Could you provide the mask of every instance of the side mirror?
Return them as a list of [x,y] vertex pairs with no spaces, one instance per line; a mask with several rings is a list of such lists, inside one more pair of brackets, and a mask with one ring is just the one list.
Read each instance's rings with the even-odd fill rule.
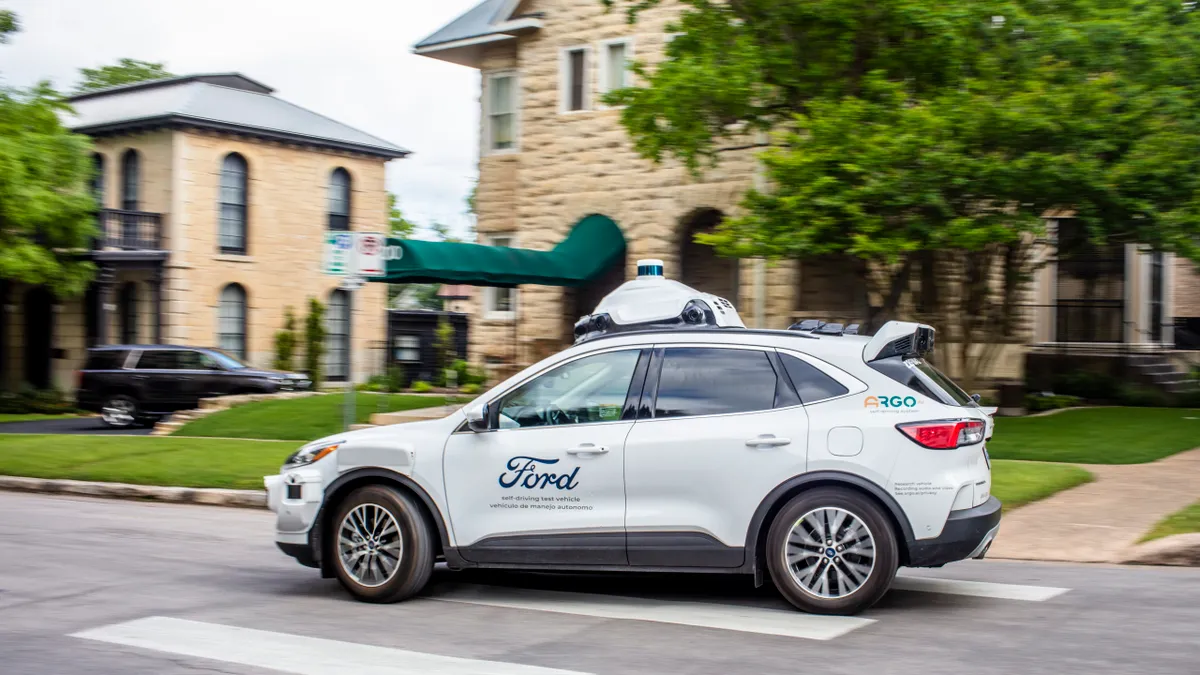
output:
[[490,404],[485,404],[483,406],[464,411],[467,418],[468,428],[475,432],[483,432],[489,430],[490,410]]

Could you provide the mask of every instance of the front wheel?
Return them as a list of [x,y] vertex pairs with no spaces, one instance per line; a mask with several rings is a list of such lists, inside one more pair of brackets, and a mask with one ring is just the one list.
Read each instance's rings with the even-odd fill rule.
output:
[[397,602],[418,593],[427,583],[433,571],[435,552],[433,534],[420,509],[410,495],[386,486],[372,485],[355,490],[338,508],[332,523],[331,546],[336,574],[342,585],[359,600],[376,603]]
[[797,495],[779,512],[772,523],[767,542],[767,566],[774,584],[791,603],[803,611],[821,614],[854,614],[871,606],[886,593],[897,571],[899,554],[896,535],[887,517],[876,503],[858,492],[842,488],[818,488]]

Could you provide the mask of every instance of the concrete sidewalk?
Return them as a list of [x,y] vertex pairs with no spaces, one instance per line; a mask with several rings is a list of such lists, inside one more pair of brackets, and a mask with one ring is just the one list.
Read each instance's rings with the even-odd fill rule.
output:
[[1200,447],[1150,463],[1129,465],[1079,465],[1096,475],[1093,482],[1063,492],[1005,514],[1000,532],[987,557],[1082,562],[1118,562],[1125,559],[1139,539],[1163,518],[1200,499]]

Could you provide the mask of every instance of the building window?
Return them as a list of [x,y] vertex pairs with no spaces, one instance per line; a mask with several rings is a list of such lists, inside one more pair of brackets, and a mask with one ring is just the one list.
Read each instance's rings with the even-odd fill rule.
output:
[[104,156],[98,153],[92,154],[93,164],[93,175],[91,187],[93,195],[97,203],[97,208],[104,208],[105,180],[105,163]]
[[339,167],[332,172],[329,183],[328,196],[328,204],[329,218],[328,229],[334,231],[349,231],[350,227],[351,191],[351,177],[347,170]]
[[560,95],[562,112],[566,112],[587,110],[589,105],[588,96],[588,57],[589,49],[585,47],[564,49],[562,53],[561,73],[562,81]]
[[226,285],[220,295],[218,311],[218,333],[217,337],[218,347],[222,350],[241,359],[246,359],[246,332],[247,320],[246,291],[241,285],[234,283]]
[[119,293],[118,304],[119,312],[121,344],[138,344],[138,303],[137,284],[132,281],[123,285]]
[[[486,287],[485,292],[485,318],[492,319],[515,319],[516,288]],[[514,239],[509,235],[497,235],[488,238],[487,243],[492,246],[503,247],[511,247]]]
[[342,290],[334,290],[330,297],[326,315],[326,379],[332,381],[347,381],[349,377],[350,325],[351,310],[349,293]]
[[486,143],[489,151],[499,151],[516,149],[516,119],[517,77],[512,74],[489,75],[487,82],[486,113],[487,124]]
[[629,72],[629,62],[632,50],[632,41],[627,38],[602,42],[602,55],[600,79],[601,91],[606,93],[611,91],[628,87],[630,83]]
[[222,253],[246,254],[248,173],[246,160],[240,154],[232,153],[225,156],[222,162],[220,175],[219,212],[219,246]]
[[140,159],[138,153],[131,149],[125,152],[122,158],[122,178],[121,209],[128,211],[138,211],[139,205]]
[[396,335],[393,339],[393,360],[398,362],[407,363],[416,363],[421,361],[420,337],[416,335]]

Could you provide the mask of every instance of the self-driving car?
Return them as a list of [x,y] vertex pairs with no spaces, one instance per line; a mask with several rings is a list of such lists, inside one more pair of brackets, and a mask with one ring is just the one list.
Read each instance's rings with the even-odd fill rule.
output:
[[813,320],[786,330],[746,329],[730,303],[662,277],[662,266],[649,263],[576,325],[576,344],[515,374],[446,418],[338,434],[306,444],[287,459],[279,474],[266,477],[270,508],[277,514],[277,546],[296,560],[339,580],[354,597],[371,602],[400,601],[421,591],[439,560],[452,569],[483,568],[568,571],[715,572],[744,574],[757,585],[769,579],[796,608],[815,613],[850,614],[868,607],[887,591],[899,566],[928,567],[983,556],[998,532],[1001,504],[991,493],[990,463],[985,445],[994,426],[986,410],[926,360],[934,346],[934,329],[914,323],[888,322],[871,336]]

